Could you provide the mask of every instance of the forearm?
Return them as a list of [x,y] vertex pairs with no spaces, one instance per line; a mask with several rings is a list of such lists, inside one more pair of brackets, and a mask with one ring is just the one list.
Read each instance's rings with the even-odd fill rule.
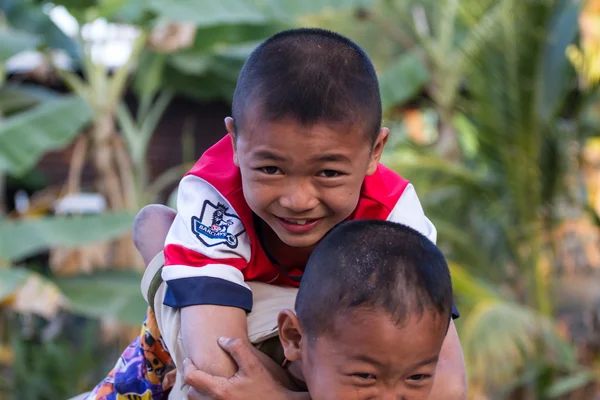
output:
[[448,332],[443,344],[440,354],[440,358],[436,369],[436,373],[432,391],[427,400],[467,400],[467,382],[465,365],[462,350],[456,330],[453,322],[451,322]]
[[230,356],[220,348],[217,342],[219,337],[240,338],[247,340],[248,336],[246,314],[244,310],[238,308],[210,305],[187,306],[181,310],[181,330],[184,349],[186,354],[201,371],[214,375],[228,378],[233,376],[237,370],[237,366]]
[[310,394],[307,392],[288,392],[288,394],[286,398],[286,400],[311,400]]

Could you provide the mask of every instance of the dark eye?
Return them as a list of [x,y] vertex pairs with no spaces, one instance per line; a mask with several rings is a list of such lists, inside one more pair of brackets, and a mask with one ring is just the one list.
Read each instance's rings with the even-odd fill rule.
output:
[[430,377],[430,375],[424,374],[416,374],[409,377],[409,380],[414,381],[421,381],[426,379]]
[[268,166],[266,167],[262,167],[258,169],[263,173],[270,175],[274,175],[279,173],[280,171],[278,167],[272,166]]
[[342,175],[340,172],[332,170],[322,170],[324,171],[320,171],[318,175],[322,177],[328,178],[332,178],[337,177]]
[[376,379],[376,376],[374,374],[364,373],[358,373],[356,374],[351,374],[355,377],[366,380],[372,380]]

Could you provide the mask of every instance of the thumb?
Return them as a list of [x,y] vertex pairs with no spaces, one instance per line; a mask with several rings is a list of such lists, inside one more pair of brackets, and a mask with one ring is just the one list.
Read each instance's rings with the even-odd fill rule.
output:
[[201,393],[215,399],[221,398],[224,383],[225,379],[220,377],[216,377],[206,373],[198,369],[191,359],[187,358],[183,361],[184,371],[184,380],[186,384]]
[[260,365],[260,362],[250,347],[250,342],[239,339],[231,339],[222,337],[218,339],[219,346],[230,355],[238,365],[239,371],[247,375],[252,371],[254,371],[256,367]]

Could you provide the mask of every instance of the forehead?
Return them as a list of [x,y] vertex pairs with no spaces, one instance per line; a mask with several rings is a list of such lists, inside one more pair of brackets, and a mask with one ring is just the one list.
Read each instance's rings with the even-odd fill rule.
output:
[[431,312],[425,311],[421,317],[411,316],[400,325],[395,324],[388,314],[383,311],[373,311],[359,310],[350,314],[336,317],[334,324],[335,335],[327,335],[323,338],[315,341],[315,347],[319,357],[328,358],[334,362],[343,363],[354,360],[372,362],[390,370],[409,369],[424,360],[429,360],[439,355],[446,331],[446,324],[443,318]]
[[257,112],[246,118],[237,138],[238,147],[248,151],[258,150],[267,148],[276,150],[297,152],[301,149],[303,153],[312,152],[328,152],[334,150],[344,153],[370,152],[371,147],[369,137],[364,131],[362,124],[350,123],[328,123],[324,121],[311,124],[303,124],[293,118],[286,118],[270,121],[260,117]]

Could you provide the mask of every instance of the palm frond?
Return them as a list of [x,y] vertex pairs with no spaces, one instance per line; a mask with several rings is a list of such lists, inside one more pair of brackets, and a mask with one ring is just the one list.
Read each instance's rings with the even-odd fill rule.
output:
[[552,322],[534,310],[518,304],[498,299],[480,301],[470,312],[463,323],[461,333],[461,341],[464,351],[466,361],[470,368],[469,374],[471,380],[491,389],[498,389],[511,383],[519,374],[528,361],[534,360],[542,360],[547,363],[561,366],[574,364],[574,350],[561,338]]

